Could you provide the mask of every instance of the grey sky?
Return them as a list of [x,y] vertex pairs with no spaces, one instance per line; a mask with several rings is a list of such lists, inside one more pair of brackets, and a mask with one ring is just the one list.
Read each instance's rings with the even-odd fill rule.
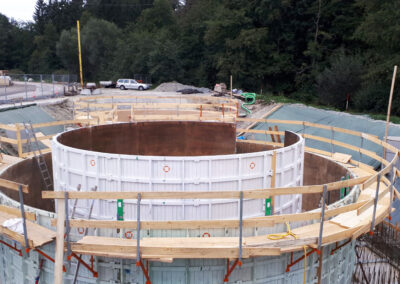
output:
[[0,0],[0,13],[5,15],[10,18],[13,18],[18,21],[33,21],[33,15],[34,9],[36,2],[36,0]]

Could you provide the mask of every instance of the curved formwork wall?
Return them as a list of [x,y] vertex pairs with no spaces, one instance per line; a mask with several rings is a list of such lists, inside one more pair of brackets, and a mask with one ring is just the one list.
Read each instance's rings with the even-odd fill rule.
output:
[[[200,259],[182,260],[178,259],[171,263],[150,262],[149,273],[153,284],[198,283],[223,283],[223,279],[226,272],[226,260]],[[260,257],[243,260],[243,267],[235,269],[229,279],[229,283],[302,283],[304,270],[303,261],[291,267],[288,273],[286,269],[292,258],[291,253],[273,257]],[[94,257],[94,269],[99,272],[99,277],[95,278],[86,268],[81,267],[77,283],[135,283],[142,284],[147,283],[140,268],[136,267],[135,260]],[[0,283],[34,283],[37,275],[42,257],[35,251],[31,251],[29,257],[22,257],[15,251],[3,245],[0,245]],[[350,283],[355,264],[354,241],[337,250],[331,256],[330,252],[336,245],[327,246],[324,250],[324,266],[322,278],[323,283]],[[149,237],[186,236],[200,236],[206,231],[213,236],[237,236],[237,229],[212,229],[209,230],[175,230],[168,232],[161,230],[143,230],[140,235]],[[50,219],[56,217],[55,213],[26,206],[26,210],[33,212],[37,215],[38,224],[50,228]],[[315,275],[319,264],[315,253],[307,257],[307,283],[316,283]],[[53,270],[55,265],[47,259],[43,265],[41,272],[40,283],[52,284],[54,280]],[[32,164],[30,160],[26,160],[14,165],[1,173],[1,177],[10,173],[10,169],[16,169],[20,170],[25,166],[31,171]],[[73,261],[66,267],[67,271],[64,275],[64,283],[71,283],[77,263]],[[330,177],[334,180],[339,179],[341,174],[340,169],[345,170],[341,165],[328,163],[326,167],[330,172],[338,175]],[[89,235],[117,236],[116,230],[108,229],[99,229],[95,231],[90,229]],[[20,203],[0,192],[0,204],[17,207]],[[280,224],[265,230],[260,230],[257,235],[284,231],[284,224]],[[45,253],[54,257],[55,243],[50,243],[40,249]],[[245,153],[251,149],[261,149],[261,147],[249,147],[249,143],[236,148]],[[322,183],[328,181],[324,175],[314,176],[315,180],[308,182]],[[293,261],[303,256],[303,252],[293,253]],[[72,229],[72,238],[81,238],[76,229]],[[340,202],[350,198],[349,202],[354,202],[354,198],[349,195]],[[297,222],[290,225],[294,228],[302,224]],[[89,256],[82,256],[86,262],[90,263]],[[251,232],[246,230],[245,235],[256,233],[250,228]],[[316,161],[308,159],[308,164]],[[307,183],[308,175],[305,173]],[[12,178],[18,179],[19,175]],[[0,237],[4,241],[10,241]]]
[[[97,187],[97,191],[212,191],[257,189],[273,187],[273,175],[275,187],[301,186],[303,181],[304,155],[304,139],[299,135],[287,132],[286,136],[287,146],[276,150],[263,151],[235,154],[235,129],[228,123],[181,122],[147,122],[143,123],[128,123],[98,126],[61,133],[52,140],[54,187],[56,191],[74,191],[80,185],[83,192]],[[224,200],[143,200],[141,204],[142,220],[197,220],[238,218],[239,214],[239,200]],[[301,195],[276,196],[274,214],[296,213],[301,212]],[[117,199],[96,202],[91,218],[108,219],[115,219],[117,211]],[[248,199],[244,201],[243,218],[265,216],[265,201]],[[124,220],[136,219],[136,200],[124,200]],[[155,154],[173,153],[174,156],[155,156]],[[77,208],[77,214],[85,215],[85,211]],[[106,137],[106,143],[101,139]],[[151,139],[156,136],[156,141]]]

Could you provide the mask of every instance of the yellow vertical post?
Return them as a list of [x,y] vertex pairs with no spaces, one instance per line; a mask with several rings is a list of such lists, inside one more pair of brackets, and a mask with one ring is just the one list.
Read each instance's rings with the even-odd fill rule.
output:
[[80,31],[80,24],[78,19],[77,23],[77,27],[78,41],[78,45],[79,59],[80,75],[81,88],[83,88],[83,82],[82,65],[81,52],[81,48]]

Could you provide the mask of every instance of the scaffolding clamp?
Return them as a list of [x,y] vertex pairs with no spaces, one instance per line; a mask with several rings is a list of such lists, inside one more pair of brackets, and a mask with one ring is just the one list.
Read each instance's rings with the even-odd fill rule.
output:
[[20,209],[22,218],[24,235],[25,248],[25,252],[28,253],[29,253],[30,247],[29,249],[29,244],[27,232],[26,221],[24,207],[24,203],[23,194],[22,185],[18,185],[19,196],[20,204]]
[[379,190],[381,178],[381,174],[379,173],[377,176],[377,181],[376,192],[374,202],[374,206],[372,219],[371,226],[369,234],[372,235],[373,235],[373,232],[375,225],[376,210],[379,196]]
[[341,248],[345,246],[351,242],[351,239],[349,239],[349,240],[340,245],[339,246],[337,241],[336,243],[336,247],[335,248],[331,250],[330,255],[333,255],[334,253],[335,252]]
[[320,254],[321,246],[322,244],[323,230],[325,215],[325,209],[327,190],[327,186],[326,183],[323,187],[323,197],[321,209],[321,213],[320,228],[318,242],[318,247],[317,254]]

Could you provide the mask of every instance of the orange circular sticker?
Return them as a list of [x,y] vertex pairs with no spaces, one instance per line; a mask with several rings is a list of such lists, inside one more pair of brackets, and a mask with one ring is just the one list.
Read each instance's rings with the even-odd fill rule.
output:
[[90,164],[92,167],[96,165],[96,164],[95,160],[91,160],[90,163]]
[[170,167],[167,165],[166,164],[163,168],[163,170],[166,174],[167,173],[170,171]]
[[250,169],[254,169],[256,165],[254,162],[251,162],[250,165]]

